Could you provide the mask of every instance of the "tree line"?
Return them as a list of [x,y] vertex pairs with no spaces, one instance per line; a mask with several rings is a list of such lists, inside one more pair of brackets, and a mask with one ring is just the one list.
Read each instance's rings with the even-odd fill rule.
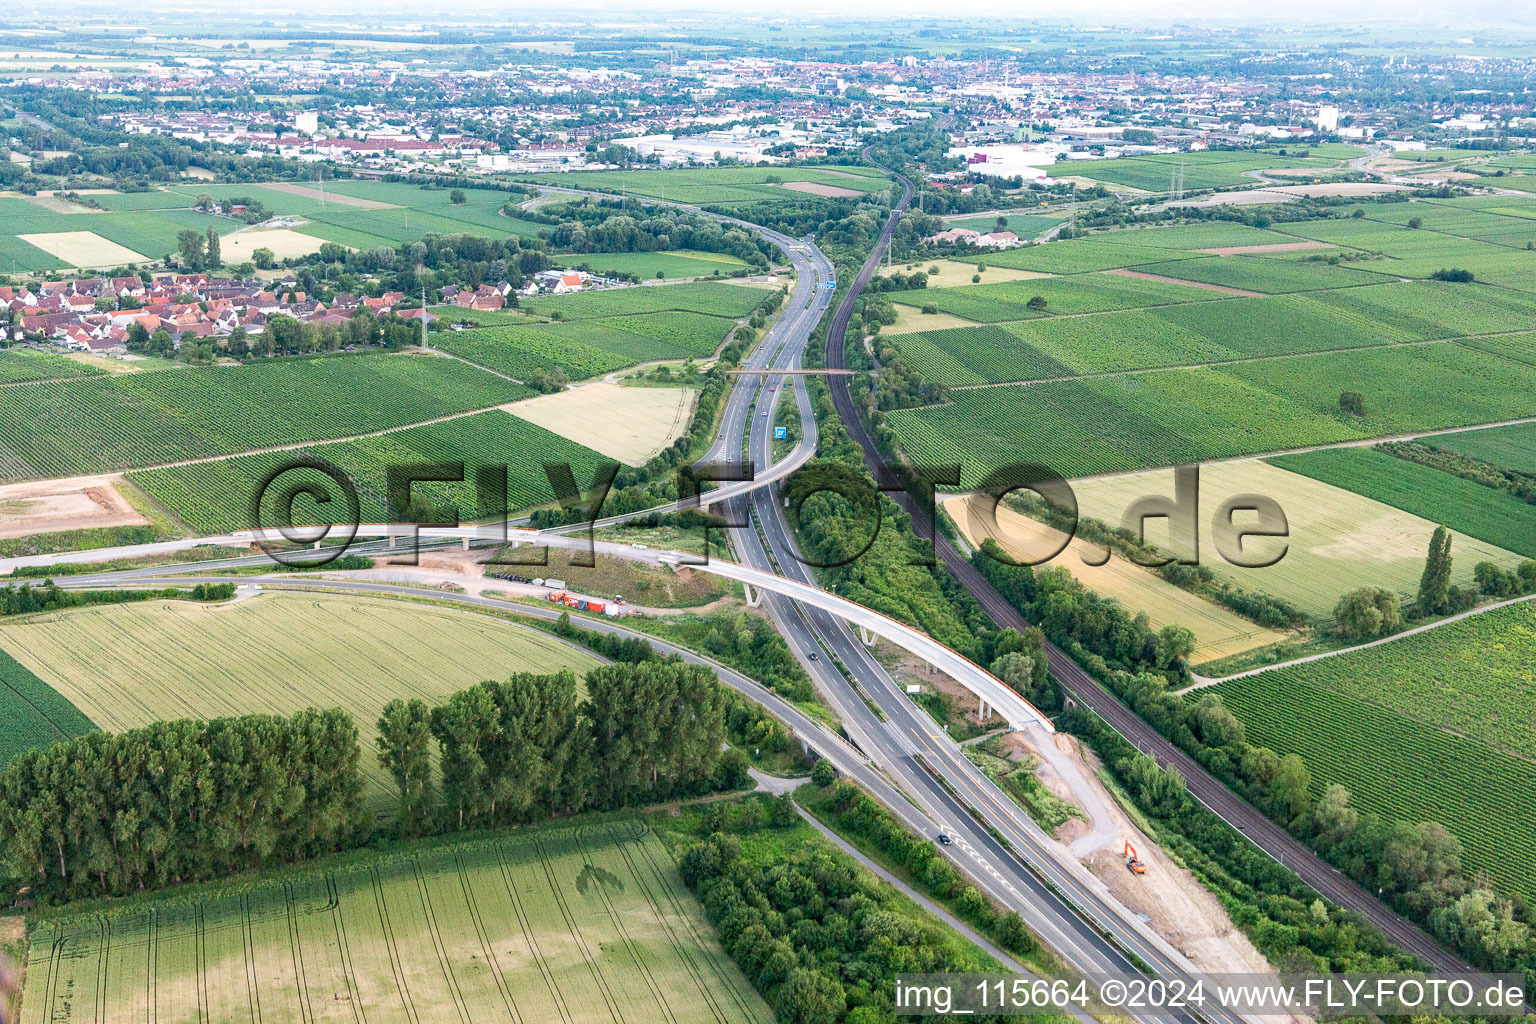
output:
[[0,879],[33,898],[67,899],[90,896],[113,896],[309,858],[353,845],[364,829],[357,726],[345,711],[308,709],[289,718],[257,715],[201,721],[160,722],[118,734],[95,732],[16,756],[0,778]]
[[[361,750],[356,722],[342,709],[306,710],[287,718],[269,715],[162,722],[116,734],[96,732],[17,755],[0,776],[0,886],[36,901],[112,896],[291,863],[359,846],[381,833],[362,801]],[[586,699],[574,673],[520,674],[466,688],[433,708],[420,700],[392,701],[379,716],[376,756],[397,784],[396,832],[407,835],[511,825],[582,810],[630,807],[741,786],[748,780],[745,755],[724,748],[726,696],[710,669],[655,658],[594,668],[585,678]]]
[[157,590],[109,590],[93,591],[60,589],[50,577],[41,584],[8,584],[0,593],[0,616],[22,615],[88,605],[127,603],[163,599],[189,599],[197,601],[223,601],[234,596],[235,584],[199,584],[188,590],[171,587]]
[[398,828],[405,835],[515,824],[582,810],[628,807],[740,786],[746,778],[746,761],[738,751],[724,752],[726,696],[710,669],[673,660],[647,660],[596,668],[585,676],[586,699],[579,699],[578,679],[569,671],[543,675],[520,673],[500,682],[488,681],[458,692],[434,708],[419,699],[394,701],[385,707],[378,722],[378,759],[398,785]]

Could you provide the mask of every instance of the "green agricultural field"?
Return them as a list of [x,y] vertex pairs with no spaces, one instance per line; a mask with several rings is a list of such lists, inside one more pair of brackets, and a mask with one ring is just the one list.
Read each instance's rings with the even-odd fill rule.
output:
[[91,608],[0,621],[0,645],[28,672],[52,686],[51,705],[35,697],[61,732],[80,733],[95,725],[115,733],[159,720],[220,717],[254,713],[290,715],[309,707],[342,707],[354,716],[361,734],[366,798],[375,808],[388,807],[395,786],[374,755],[375,722],[391,699],[421,697],[431,703],[485,679],[503,679],[519,671],[553,672],[568,667],[580,676],[599,663],[592,655],[537,630],[459,610],[354,597],[270,592],[224,606],[170,600]]
[[1303,410],[1279,397],[1208,370],[1180,369],[958,391],[947,404],[887,413],[887,420],[912,458],[925,465],[962,464],[962,488],[975,486],[991,469],[1011,463],[1037,463],[1067,477],[1162,465],[1173,465],[1357,437],[1344,423]]
[[1536,558],[1536,507],[1511,494],[1374,449],[1351,447],[1280,456],[1271,461],[1283,468],[1341,487],[1522,555]]
[[728,206],[751,202],[801,200],[815,195],[788,186],[801,182],[862,194],[883,190],[890,181],[876,169],[861,165],[832,166],[683,168],[663,170],[599,171],[532,175],[526,179],[529,183],[606,192],[617,192],[681,203]]
[[1426,438],[1423,442],[1438,448],[1460,453],[1509,470],[1536,475],[1536,422],[1501,427],[1453,433]]
[[1372,273],[1327,263],[1269,259],[1252,255],[1233,255],[1181,260],[1164,264],[1145,264],[1137,268],[1139,272],[1166,276],[1184,280],[1268,294],[1277,294],[1339,288],[1355,285],[1380,284],[1380,277]]
[[1256,357],[1377,346],[1412,340],[1414,335],[1400,328],[1389,326],[1353,310],[1341,309],[1319,300],[1315,294],[1288,294],[1251,298],[1235,298],[1203,303],[1190,303],[1154,310],[1158,318],[1173,327],[1198,334],[1228,349],[1237,357]]
[[[708,314],[677,311],[629,315],[573,322],[573,326],[591,328],[601,325],[612,332],[587,339],[588,343],[637,361],[710,356],[719,348],[736,326],[735,319]],[[630,339],[636,336],[646,340],[637,344]]]
[[582,321],[559,323],[491,326],[456,332],[443,332],[433,337],[432,342],[435,348],[520,380],[541,371],[563,370],[571,379],[579,380],[607,373],[628,365],[631,361],[578,340],[571,328]]
[[736,271],[747,267],[746,263],[730,255],[693,251],[674,252],[565,254],[553,256],[552,260],[556,265],[579,269],[583,267],[604,276],[635,274],[643,280],[657,279],[658,274],[667,279],[674,279],[719,276],[729,276]]
[[[987,254],[986,259],[989,264],[1017,269],[1056,274],[1074,274],[1130,267],[1180,258],[1177,252],[1149,244],[1139,244],[1139,238],[1144,232],[1126,232],[1121,236],[1096,236],[1089,238],[1046,242]],[[1189,253],[1186,258],[1195,258],[1196,254]]]
[[[1425,344],[1283,357],[1204,368],[1155,370],[1088,379],[959,391],[946,404],[891,412],[887,419],[913,457],[932,465],[963,463],[965,487],[973,485],[987,469],[1009,461],[1042,462],[1066,476],[1202,461],[1413,431],[1506,420],[1530,414],[1530,395],[1536,392],[1536,369],[1450,343]],[[1338,406],[1340,392],[1351,390],[1365,394],[1365,416],[1344,416]]]
[[543,318],[535,317],[513,310],[475,310],[447,304],[428,307],[429,311],[448,323],[466,322],[480,326],[494,326],[524,324],[545,322]]
[[1499,355],[1525,365],[1536,366],[1536,332],[1520,333],[1467,339],[1464,343],[1473,348]]
[[890,335],[889,340],[897,346],[904,360],[926,379],[943,385],[958,386],[991,383],[999,379],[1036,380],[1075,375],[1070,367],[1025,344],[1011,328],[1018,324],[999,324]]
[[243,366],[146,372],[9,386],[0,405],[0,480],[69,475],[148,465],[366,433],[465,411],[488,408],[530,396],[531,390],[456,360],[427,356],[370,354],[309,359],[262,361]]
[[[1368,437],[1510,420],[1533,414],[1531,394],[1536,393],[1536,368],[1453,343],[1420,344],[1285,357],[1220,367],[1219,373],[1271,393],[1312,413],[1338,421],[1357,436]],[[1364,416],[1343,416],[1339,411],[1339,396],[1346,390],[1364,395]],[[1316,442],[1300,441],[1294,447]]]
[[540,1021],[585,1024],[664,1020],[676,1024],[770,1024],[775,1016],[724,951],[661,843],[642,824],[625,822],[528,829],[489,838],[427,843],[388,853],[371,853],[238,888],[203,887],[138,902],[109,916],[68,911],[46,919],[33,936],[22,1024],[106,1024],[110,1022],[250,1019],[258,1005],[262,1022],[327,1020]]
[[[1007,222],[1003,229],[1013,233],[1022,239],[1029,240],[1045,232],[1069,219],[1067,215],[1057,215],[1025,213],[1002,215]],[[945,229],[959,227],[986,233],[996,230],[998,215],[966,217],[944,220]]]
[[[500,410],[490,411],[358,439],[133,472],[129,478],[190,527],[211,534],[252,528],[250,505],[261,482],[271,473],[306,458],[323,460],[346,473],[358,490],[362,523],[388,522],[387,469],[426,463],[466,464],[464,482],[415,483],[411,494],[436,509],[456,509],[464,520],[501,511],[479,509],[474,476],[480,467],[508,467],[507,510],[523,510],[556,499],[542,468],[547,463],[569,463],[580,487],[592,480],[596,467],[611,460],[566,438]],[[344,521],[349,511],[344,500],[320,505],[301,495],[294,509],[294,522],[331,524]],[[283,484],[311,481],[339,499],[338,487],[319,470],[291,470],[283,476]],[[263,517],[270,524],[278,521],[264,505]]]
[[1140,247],[1148,246],[1179,250],[1197,251],[1207,249],[1292,244],[1295,239],[1277,231],[1258,228],[1231,221],[1214,221],[1167,227],[1154,227],[1089,234],[1085,240],[1113,244],[1124,243]]
[[1315,293],[1314,298],[1331,308],[1365,317],[1382,325],[1399,328],[1413,338],[1442,338],[1525,329],[1536,323],[1536,296],[1520,292],[1478,284],[1455,284],[1433,281],[1417,281],[1409,283],[1393,283]]
[[[1334,782],[1350,789],[1357,807],[1392,819],[1439,821],[1462,841],[1467,868],[1486,873],[1505,888],[1536,897],[1536,863],[1528,854],[1528,837],[1511,823],[1536,820],[1536,763],[1398,713],[1307,681],[1310,676],[1278,679],[1267,673],[1222,684],[1215,690],[1245,725],[1249,742],[1300,755],[1311,770],[1315,790]],[[1373,680],[1386,678],[1372,664],[1391,644],[1301,667],[1334,676],[1353,667]],[[1422,677],[1409,687],[1432,687],[1446,672],[1463,670],[1418,660],[1406,675]],[[1475,662],[1488,658],[1486,633],[1472,641],[1482,652],[1462,647],[1451,656]],[[1466,688],[1457,691],[1457,703],[1469,698]],[[1349,662],[1340,668],[1329,666],[1335,659]],[[1401,675],[1386,685],[1402,684]]]
[[1130,310],[1085,316],[1048,318],[982,327],[893,336],[906,359],[928,379],[947,385],[1008,382],[1173,365],[1185,365],[1232,358],[1236,354],[1194,333],[1178,329],[1158,318],[1156,310]]
[[564,295],[534,297],[525,301],[528,312],[549,315],[559,312],[565,319],[583,319],[678,310],[732,317],[747,317],[769,293],[767,289],[735,284],[707,282],[576,292]]
[[[114,211],[149,211],[191,208],[199,191],[189,186],[166,188],[156,187],[144,192],[95,194],[90,197],[102,207]],[[212,195],[218,186],[211,186],[207,191]]]
[[562,369],[574,382],[611,372],[628,364],[627,360],[573,338],[563,324],[529,324],[512,327],[483,327],[458,333],[448,332],[433,338],[432,344],[449,354],[518,379],[527,379],[536,373]]
[[72,703],[0,648],[0,770],[16,755],[31,748],[44,746],[95,730],[95,724]]
[[559,368],[575,381],[601,375],[639,362],[709,356],[717,349],[735,324],[734,320],[700,313],[664,312],[604,318],[500,325],[455,332],[441,332],[433,337],[436,348],[521,380],[534,372]]
[[[1212,301],[1222,298],[1221,294],[1207,289],[1138,279],[1109,273],[1093,273],[1074,276],[889,293],[893,302],[916,307],[933,305],[941,312],[984,323],[1029,319],[1042,316],[1086,313],[1178,303]],[[1037,295],[1048,302],[1043,312],[1030,308],[1028,302]]]
[[103,372],[98,368],[63,355],[31,349],[0,349],[0,384],[7,384],[98,375]]
[[1491,610],[1379,646],[1264,674],[1263,679],[1277,689],[1297,682],[1327,689],[1526,758],[1536,745],[1536,679],[1530,668],[1536,660],[1536,605],[1528,601]]

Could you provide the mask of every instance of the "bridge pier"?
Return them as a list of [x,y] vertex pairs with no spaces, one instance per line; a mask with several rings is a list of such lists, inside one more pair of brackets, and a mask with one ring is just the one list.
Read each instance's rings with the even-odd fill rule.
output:
[[761,588],[755,588],[750,584],[743,582],[743,585],[747,599],[748,607],[756,608],[760,606],[762,602],[763,592]]
[[981,698],[978,713],[978,720],[984,723],[988,717],[988,706],[985,698]]
[[862,641],[866,646],[873,646],[877,635],[872,631],[860,625],[859,630]]
[[470,551],[470,537],[466,536],[462,540],[462,550],[466,551]]

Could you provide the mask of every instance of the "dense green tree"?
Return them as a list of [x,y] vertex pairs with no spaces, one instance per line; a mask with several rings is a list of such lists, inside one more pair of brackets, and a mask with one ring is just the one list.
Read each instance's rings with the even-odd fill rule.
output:
[[194,229],[182,229],[177,236],[177,249],[179,257],[179,266],[184,270],[198,270],[203,268],[206,249],[206,238]]
[[1450,582],[1452,567],[1451,536],[1444,526],[1437,526],[1431,538],[1417,597],[1417,607],[1420,614],[1427,615],[1442,614],[1450,610]]
[[1336,627],[1343,635],[1353,637],[1372,637],[1398,629],[1402,622],[1397,594],[1384,588],[1368,586],[1359,588],[1341,597],[1333,612]]
[[355,844],[363,818],[357,729],[351,718],[340,710],[308,710],[288,718],[258,715],[207,721],[162,722],[116,734],[97,732],[18,755],[0,776],[0,875],[10,887],[30,886],[34,896],[53,898],[112,895],[311,858]]
[[836,978],[819,969],[797,968],[790,972],[779,992],[776,1007],[778,1019],[786,1024],[836,1024],[846,1010],[846,996],[842,985]]
[[417,835],[425,829],[431,809],[433,782],[431,774],[431,713],[424,701],[395,699],[385,706],[377,724],[378,761],[395,780],[399,793],[398,825],[404,835]]
[[816,785],[824,787],[830,785],[836,781],[836,771],[830,762],[824,758],[817,760],[812,770],[811,776],[812,782]]

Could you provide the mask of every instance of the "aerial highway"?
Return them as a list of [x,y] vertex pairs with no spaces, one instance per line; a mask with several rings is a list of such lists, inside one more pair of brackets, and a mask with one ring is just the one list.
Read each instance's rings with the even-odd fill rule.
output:
[[[1002,904],[1018,910],[1040,937],[1081,970],[1135,971],[1129,952],[1162,974],[1189,972],[1189,962],[1118,903],[1066,848],[1055,842],[982,775],[910,700],[844,622],[858,617],[813,596],[824,593],[799,558],[779,503],[778,482],[815,454],[816,428],[804,376],[764,374],[738,377],[725,406],[720,434],[701,462],[753,462],[758,469],[753,480],[727,483],[699,503],[724,503],[733,522],[745,524],[731,533],[741,558],[742,582],[757,581],[765,607],[803,664],[837,708],[854,742],[875,766],[851,772],[846,751],[831,759],[918,830],[940,829],[957,840],[946,852]],[[830,306],[835,280],[831,262],[810,242],[769,232],[795,268],[796,284],[769,332],[741,364],[746,370],[798,370],[810,337]],[[1054,648],[1050,667],[1068,688],[1146,750],[1151,729],[1118,703]],[[913,190],[903,178],[902,195],[877,244],[832,319],[826,364],[841,368],[841,341],[859,291],[873,274]],[[1022,617],[997,596],[975,588],[980,576],[940,535],[939,554],[1000,624],[1023,627]],[[793,393],[800,415],[800,441],[785,459],[773,462],[772,426],[775,403]],[[874,449],[852,405],[846,376],[830,379],[839,412],[869,458]],[[164,569],[71,578],[70,586],[135,583],[162,585]],[[1319,864],[1323,862],[1216,783],[1225,798],[1258,820],[1244,831],[1273,853],[1261,822]],[[1037,746],[1048,756],[1048,724],[1016,714],[1011,723],[1033,731]],[[182,570],[258,564],[261,556],[187,565]],[[1197,796],[1211,804],[1219,796],[1196,790],[1194,772],[1164,752],[1159,760],[1180,765]],[[911,818],[912,806],[891,784],[894,779],[922,809],[920,822]],[[1347,906],[1351,904],[1304,874],[1324,894]],[[1398,917],[1397,922],[1437,950],[1429,938]],[[1386,908],[1334,872],[1380,912]],[[1224,1022],[1235,1018],[1218,1010],[1204,1015]],[[1012,706],[1003,694],[994,694],[995,707]],[[288,573],[273,582],[297,585]],[[1288,866],[1299,860],[1282,847]],[[949,666],[963,678],[969,669]],[[1230,816],[1241,829],[1246,819]],[[360,552],[382,549],[368,544]]]

